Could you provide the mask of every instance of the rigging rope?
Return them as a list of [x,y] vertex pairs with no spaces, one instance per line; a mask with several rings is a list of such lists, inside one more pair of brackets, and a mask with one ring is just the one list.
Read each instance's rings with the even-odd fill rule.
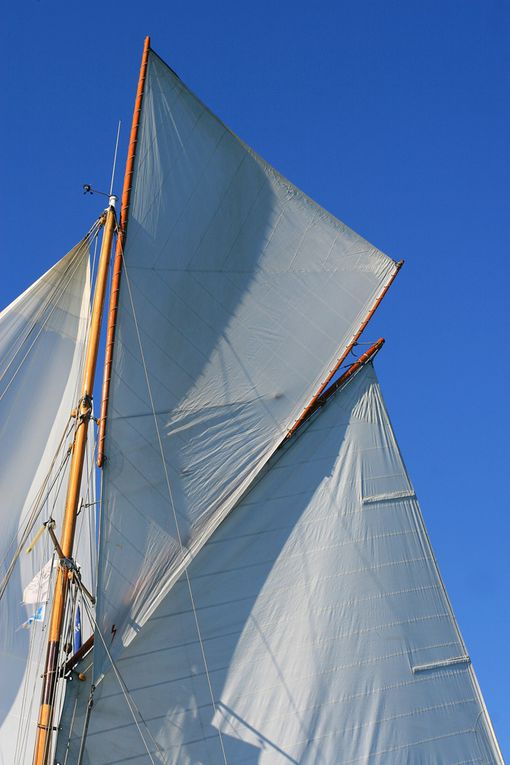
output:
[[[30,728],[33,722],[33,708],[38,699],[37,691],[39,678],[36,674],[32,673],[32,682],[30,682],[30,672],[26,672],[24,677],[22,699],[20,713],[20,720],[17,731],[14,762],[22,765],[26,760],[26,751],[30,736]],[[48,615],[46,607],[46,600],[44,620],[40,634],[34,628],[35,624],[30,625],[29,648],[27,660],[27,667],[31,667],[32,661],[38,667],[42,667],[42,660],[46,645],[44,638],[44,633],[48,625]],[[50,571],[50,587],[53,576],[53,566]],[[37,655],[34,654],[37,646]]]
[[[15,370],[12,376],[3,390],[0,395],[0,401],[4,397],[20,370],[37,340],[44,329],[56,308],[59,300],[69,285],[80,264],[81,256],[84,248],[89,246],[90,241],[93,237],[97,237],[100,227],[97,221],[79,245],[74,256],[69,264],[60,281],[56,284],[54,289],[36,313],[25,334],[19,342],[17,347],[11,355],[11,359],[0,375],[0,382],[2,381],[16,359],[23,346],[27,341],[42,317],[48,306],[52,305],[51,309],[40,326],[38,331]],[[62,284],[66,275],[68,275],[67,281]]]
[[[23,763],[26,759],[26,751],[30,738],[30,727],[35,713],[34,706],[37,702],[39,697],[38,692],[39,676],[27,672],[24,679],[20,716],[20,721],[17,732],[15,751],[15,763]],[[46,599],[45,617],[41,633],[37,624],[32,624],[30,628],[29,649],[27,665],[41,667],[46,647],[46,642],[43,636],[47,629],[50,611],[47,607],[48,601]],[[60,657],[59,665],[62,663],[67,644],[71,644],[74,627],[73,617],[75,608],[76,589],[70,599],[70,607],[66,613],[66,618],[63,629],[63,635],[67,635],[66,639],[61,642]],[[61,490],[64,477],[64,471],[60,469],[47,493],[49,494],[56,482],[60,473],[60,479],[52,509],[54,509]],[[52,566],[48,588],[48,592],[52,591],[56,569]],[[61,684],[57,684],[54,695],[54,700],[65,692]],[[86,525],[84,519],[77,533],[78,541]],[[91,472],[90,468],[85,471],[89,478],[87,482],[87,493],[89,493]],[[66,453],[66,461],[70,454]],[[35,656],[35,648],[39,648]],[[55,560],[54,556],[49,560]],[[95,502],[87,505],[92,506]],[[49,554],[43,558],[49,557]]]
[[[24,527],[14,554],[8,566],[5,574],[0,584],[0,601],[4,594],[18,559],[31,534],[36,523],[53,489],[64,469],[70,456],[70,451],[67,450],[53,479],[48,488],[46,488],[51,477],[52,472],[65,440],[73,426],[69,427],[71,420],[70,417],[67,423],[65,429],[47,473],[37,494],[28,510],[26,515],[20,519],[20,525],[25,523]],[[3,565],[7,557],[9,551],[12,547],[19,533],[18,529],[6,548],[7,551],[0,564]],[[28,518],[25,522],[25,520],[28,514]]]
[[[90,281],[92,285],[94,279],[97,260],[97,252],[98,250],[99,238],[97,234],[94,239],[94,249],[91,266],[90,273]],[[90,318],[90,311],[89,313],[89,320]]]
[[[51,304],[61,285],[62,280],[68,273],[72,266],[74,261],[78,259],[83,247],[84,240],[78,244],[75,252],[60,279],[54,286],[52,290],[48,295],[45,301],[41,302],[33,316],[31,324],[24,328],[25,332],[21,332],[21,339],[19,339],[17,347],[11,351],[12,358],[0,376],[0,382],[9,369],[14,359],[19,352],[21,348],[33,331],[47,307]],[[32,289],[36,296],[44,282],[45,274],[25,291],[28,292]]]
[[[88,702],[83,724],[81,740],[80,741],[80,746],[77,758],[76,765],[82,765],[86,737],[87,735],[90,718],[94,701],[93,698],[96,685],[92,684],[90,689]],[[66,757],[65,755],[64,765],[66,765],[68,752],[66,750]]]
[[[64,691],[64,685],[58,682],[58,678],[60,673],[60,668],[66,661],[68,654],[68,646],[64,637],[68,635],[73,628],[72,617],[74,613],[72,607],[70,609],[68,603],[64,616],[61,633],[64,638],[60,640],[56,673],[56,681],[53,685],[51,697],[49,703],[54,710],[60,705]],[[53,743],[53,739],[51,735],[46,737],[45,750],[45,758],[47,758]],[[71,603],[76,594],[76,588],[72,588],[71,599]]]
[[[142,345],[140,332],[135,310],[130,283],[121,242],[121,252],[122,262],[137,338],[153,417],[164,474],[175,524],[178,542],[181,552],[185,553],[187,549],[183,543],[179,527],[177,515],[162,443],[158,425],[156,411],[146,363]],[[197,611],[187,565],[184,572],[192,608],[199,644],[212,705],[214,713],[218,712],[211,681],[204,643],[199,623]],[[224,765],[228,764],[222,733],[219,727],[217,728]]]
[[[154,738],[146,722],[134,700],[110,652],[106,642],[96,621],[92,608],[83,592],[81,581],[77,576],[76,581],[79,588],[82,593],[83,602],[89,618],[94,628],[94,633],[99,636],[103,647],[108,658],[111,664],[127,705],[145,748],[147,754],[152,764],[156,765],[151,752],[142,731],[138,720],[137,715],[145,727],[148,734],[157,751],[161,754],[166,762],[168,762],[164,752]],[[80,749],[83,745],[83,739],[80,747]]]
[[[47,489],[44,498],[41,498],[66,439],[76,428],[76,424],[71,416],[67,423],[47,474],[29,512],[29,519],[26,525],[17,550],[9,567],[8,573],[2,583],[1,597],[4,593],[17,560],[43,508],[46,504],[52,492],[56,485],[55,494],[50,512],[51,517],[59,500],[65,476],[65,468],[71,453],[70,448],[66,449],[66,453],[50,485]],[[17,731],[15,750],[15,762],[23,763],[26,759],[26,752],[30,737],[30,728],[35,714],[34,707],[39,697],[38,691],[39,679],[38,674],[26,672],[24,679],[20,715],[20,720]],[[46,602],[42,604],[45,608],[44,620],[39,631],[38,623],[33,623],[30,627],[29,650],[27,661],[27,667],[33,665],[42,668],[46,645],[44,634],[48,627],[50,611],[47,607],[49,601],[47,597]],[[52,591],[55,574],[55,570],[53,566],[50,571],[50,577],[48,585],[48,592]],[[84,350],[79,364],[83,364]],[[46,555],[42,555],[43,559],[49,557],[50,552]],[[33,652],[38,644],[37,655]],[[56,560],[53,554],[49,560]],[[55,688],[55,697],[58,692]],[[77,390],[74,397],[77,398]]]
[[[10,349],[4,358],[4,367],[1,373],[0,381],[6,377],[15,363],[20,361],[0,397],[0,401],[15,379],[43,330],[47,327],[53,313],[57,309],[77,270],[83,261],[84,250],[88,250],[93,236],[95,244],[91,270],[94,275],[98,246],[99,221],[97,221],[82,241],[77,245],[66,266],[58,275],[57,282],[44,300],[40,298],[41,285],[35,288],[36,306],[28,326],[23,327],[12,340]],[[15,546],[14,554],[0,583],[0,599],[3,597],[17,565],[21,553],[26,544],[43,509],[47,507],[49,517],[53,515],[61,496],[72,445],[68,447],[66,441],[69,436],[74,440],[78,421],[71,416],[66,423],[61,437],[48,469],[30,505],[20,518],[18,527],[7,547],[0,566],[4,566]],[[37,714],[39,674],[42,670],[46,645],[45,634],[47,630],[51,611],[48,607],[48,595],[45,602],[40,600],[42,583],[40,581],[36,603],[43,609],[41,622],[38,617],[27,626],[29,631],[26,666],[22,681],[18,723],[14,747],[14,763],[27,762],[27,747],[31,745],[31,727]],[[59,665],[72,642],[74,627],[74,606],[77,590],[72,588],[70,607],[64,618],[63,633],[65,640],[61,641]],[[74,355],[73,366],[77,363],[78,371],[72,397],[73,402],[78,399],[81,375],[86,353],[86,343],[80,343],[80,353]],[[54,560],[46,542],[44,548],[38,547],[37,560]],[[63,695],[64,685],[56,682],[52,702]],[[52,590],[56,571],[51,565],[48,592]],[[89,453],[87,449],[87,463],[84,478],[91,475]],[[78,530],[78,542],[84,528],[89,525],[84,519]],[[91,500],[89,479],[87,483],[86,500]],[[90,306],[88,304],[86,322],[90,325]],[[22,347],[29,341],[29,348]],[[95,533],[95,523],[91,532]]]

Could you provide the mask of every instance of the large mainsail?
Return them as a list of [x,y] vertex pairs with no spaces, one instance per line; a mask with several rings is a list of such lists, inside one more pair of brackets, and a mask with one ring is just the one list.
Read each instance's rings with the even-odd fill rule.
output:
[[117,656],[151,615],[184,566],[233,507],[299,417],[357,333],[397,269],[395,263],[308,198],[244,144],[199,101],[155,54],[150,52],[137,145],[119,309],[107,436],[99,568],[98,619],[103,635],[115,636],[110,650]]
[[417,498],[402,461],[372,365],[367,365],[342,389],[269,462],[258,481],[198,553],[187,569],[194,603],[185,576],[177,581],[113,668],[110,664],[96,686],[86,739],[84,721],[90,684],[73,682],[70,686],[57,758],[60,763],[74,763],[80,744],[84,744],[82,765],[207,763],[211,765],[331,765],[439,765],[475,764],[503,765],[468,655],[451,610],[423,524]]
[[[48,587],[45,576],[51,569],[53,550],[48,533],[39,540],[30,554],[25,553],[29,543],[43,523],[53,516],[58,534],[64,506],[67,466],[66,453],[72,441],[73,424],[70,416],[79,394],[79,378],[89,313],[90,291],[89,268],[89,240],[88,236],[0,314],[0,495],[2,499],[0,507],[0,665],[1,688],[0,701],[0,764],[31,763],[44,658]],[[84,580],[90,584],[95,567],[93,508],[82,511],[78,520],[79,541],[76,558],[82,568]],[[93,502],[93,457],[90,453],[87,488],[83,489],[88,504]]]

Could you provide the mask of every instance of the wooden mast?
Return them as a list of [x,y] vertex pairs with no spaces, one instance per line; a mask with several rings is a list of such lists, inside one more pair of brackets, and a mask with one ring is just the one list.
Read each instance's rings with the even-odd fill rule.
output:
[[135,158],[139,128],[150,46],[150,37],[146,36],[145,40],[141,63],[132,123],[123,187],[120,218],[120,230],[117,240],[113,269],[108,318],[101,411],[99,422],[97,462],[98,467],[102,467],[104,458],[105,426],[108,408],[112,364],[113,350],[115,335],[123,254],[127,231],[127,221],[131,192]]
[[81,396],[76,412],[77,420],[72,452],[66,502],[60,545],[63,555],[56,578],[49,628],[46,659],[43,677],[43,685],[33,761],[34,765],[46,765],[50,750],[51,735],[53,720],[55,691],[58,671],[59,654],[66,603],[70,583],[73,577],[73,547],[78,506],[89,422],[92,414],[92,396],[99,344],[101,324],[113,238],[116,226],[115,203],[116,198],[112,196],[103,219],[104,231],[98,268],[82,383]]

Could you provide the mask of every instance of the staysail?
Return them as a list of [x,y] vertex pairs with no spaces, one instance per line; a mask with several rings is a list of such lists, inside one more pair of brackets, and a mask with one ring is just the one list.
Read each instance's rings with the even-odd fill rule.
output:
[[468,655],[453,616],[423,524],[417,498],[402,461],[372,365],[367,365],[318,412],[270,462],[254,487],[214,533],[188,568],[195,610],[191,606],[188,584],[181,576],[115,665],[97,683],[86,738],[82,736],[90,684],[70,683],[57,761],[73,762],[82,743],[84,765],[208,763],[212,765],[319,765],[459,763],[503,764]]
[[[89,263],[89,240],[88,236],[0,314],[0,492],[2,499],[0,515],[0,672],[2,691],[0,695],[0,764],[7,765],[31,763],[45,650],[48,592],[52,579],[53,548],[46,532],[28,555],[26,549],[42,523],[53,517],[59,534],[65,498],[68,447],[72,442],[73,425],[70,415],[79,395],[79,379],[88,321],[90,296]],[[79,540],[76,556],[86,581],[90,583],[95,566],[93,506],[80,514],[77,527]],[[93,453],[89,458],[87,505],[94,501],[92,494],[94,482]]]
[[192,94],[154,52],[150,52],[135,163],[120,298],[106,443],[98,595],[98,621],[104,636],[115,635],[111,649],[117,656],[151,615],[179,573],[245,491],[324,382],[396,272],[397,264],[308,198],[242,142]]

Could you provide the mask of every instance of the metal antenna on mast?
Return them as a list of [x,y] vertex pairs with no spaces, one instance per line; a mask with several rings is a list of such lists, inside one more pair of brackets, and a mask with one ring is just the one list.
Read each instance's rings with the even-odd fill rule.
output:
[[83,193],[92,195],[94,194],[98,194],[109,197],[110,205],[115,207],[117,197],[113,195],[113,191],[115,176],[117,158],[121,126],[121,122],[119,119],[118,124],[116,138],[113,161],[110,189],[108,193],[99,190],[94,188],[89,184],[83,184]]
[[119,120],[118,123],[116,139],[114,154],[112,171],[110,187],[109,195],[111,196],[113,193],[115,175],[117,158],[119,141],[121,126],[121,120]]

